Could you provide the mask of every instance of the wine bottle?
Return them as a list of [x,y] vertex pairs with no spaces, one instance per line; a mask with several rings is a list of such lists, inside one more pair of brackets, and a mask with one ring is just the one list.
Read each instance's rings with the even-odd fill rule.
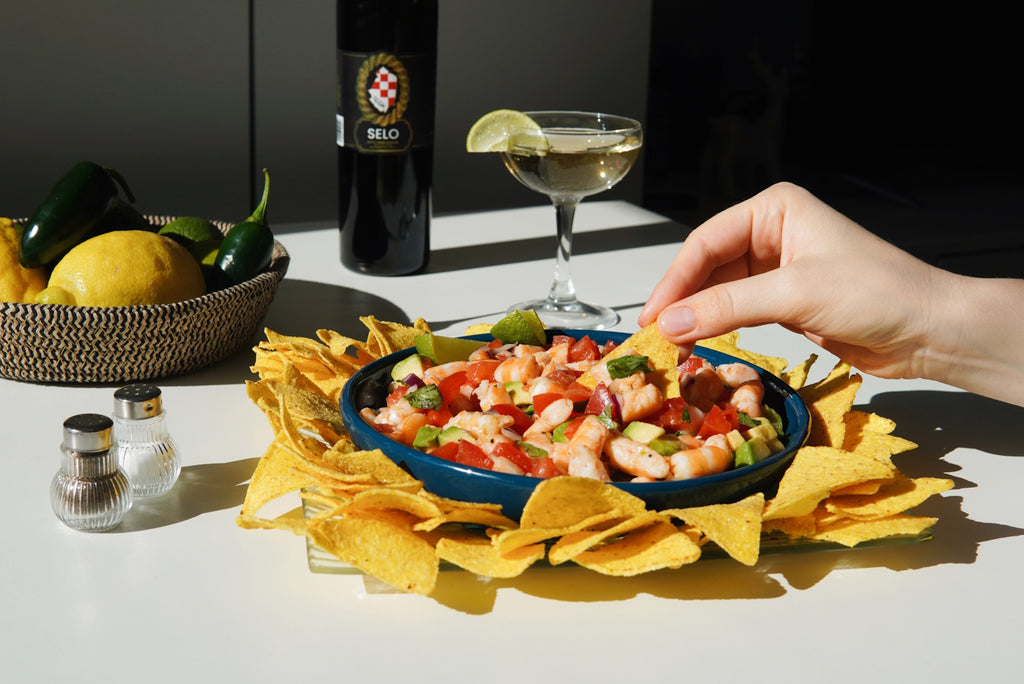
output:
[[366,274],[395,275],[414,273],[425,268],[429,257],[437,32],[437,0],[337,0],[338,83],[337,132],[339,182],[339,218],[341,262],[348,268]]

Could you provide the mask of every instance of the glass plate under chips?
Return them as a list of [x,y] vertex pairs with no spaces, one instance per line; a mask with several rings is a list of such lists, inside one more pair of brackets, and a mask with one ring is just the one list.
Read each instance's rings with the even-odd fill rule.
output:
[[[833,542],[805,539],[792,539],[779,532],[761,535],[760,555],[867,549],[914,544],[933,540],[933,534],[930,529],[916,535],[897,535],[863,542],[854,547],[849,547]],[[306,546],[308,566],[311,572],[321,574],[363,574],[361,570],[341,560],[315,543],[307,535]],[[308,519],[328,509],[322,502],[302,498],[303,516]],[[724,551],[711,541],[702,546],[701,559],[712,559],[729,557]],[[458,566],[442,561],[440,568],[444,570],[464,570]],[[534,565],[541,567],[553,567],[543,559]]]

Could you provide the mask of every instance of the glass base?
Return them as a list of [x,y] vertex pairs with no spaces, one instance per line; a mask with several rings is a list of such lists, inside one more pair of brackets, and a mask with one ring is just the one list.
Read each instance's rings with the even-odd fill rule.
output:
[[607,329],[617,324],[621,317],[613,310],[606,307],[575,301],[567,303],[557,303],[544,299],[518,303],[508,308],[507,313],[517,310],[534,310],[547,328],[576,329],[589,329],[596,330]]

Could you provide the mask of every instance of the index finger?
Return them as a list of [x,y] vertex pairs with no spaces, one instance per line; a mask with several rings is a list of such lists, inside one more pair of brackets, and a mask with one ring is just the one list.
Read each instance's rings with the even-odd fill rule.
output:
[[656,285],[639,318],[640,326],[653,322],[659,312],[669,305],[715,283],[709,281],[716,271],[724,271],[728,266],[729,280],[743,277],[765,270],[767,264],[777,265],[781,255],[781,236],[784,211],[773,201],[766,201],[763,193],[755,197],[722,211],[691,232],[677,253],[662,280]]

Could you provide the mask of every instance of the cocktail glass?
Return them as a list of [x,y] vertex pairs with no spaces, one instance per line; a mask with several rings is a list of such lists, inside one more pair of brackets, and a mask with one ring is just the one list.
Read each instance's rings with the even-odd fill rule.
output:
[[568,111],[535,111],[526,113],[541,129],[516,125],[509,130],[508,149],[500,154],[512,175],[529,188],[550,197],[556,211],[557,247],[554,279],[547,298],[522,302],[509,307],[508,311],[534,309],[547,327],[562,328],[603,329],[615,325],[620,318],[612,308],[578,301],[571,271],[573,223],[576,207],[583,198],[609,189],[623,178],[635,162],[642,144],[642,126],[633,119],[600,113]]

